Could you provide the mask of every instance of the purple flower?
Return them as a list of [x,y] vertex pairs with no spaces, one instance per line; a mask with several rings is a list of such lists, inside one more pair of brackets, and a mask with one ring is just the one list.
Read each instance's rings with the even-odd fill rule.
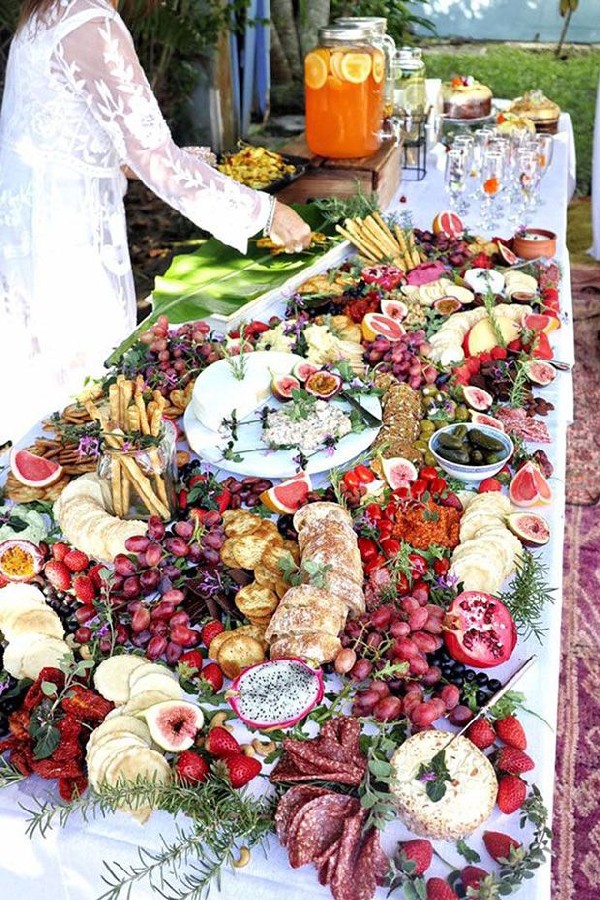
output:
[[80,457],[98,457],[100,453],[99,440],[97,437],[92,437],[88,435],[85,435],[80,438],[78,446],[77,452]]
[[436,781],[437,776],[434,771],[428,771],[419,776],[418,780],[422,782],[431,782]]
[[9,688],[10,684],[10,675],[6,672],[5,675],[4,679],[0,680],[0,695]]
[[110,629],[108,623],[106,623],[100,627],[96,632],[95,636],[100,637],[102,637],[109,633]]
[[445,589],[453,589],[458,583],[458,577],[452,574],[448,573],[445,575],[443,575],[436,578],[436,583],[440,588]]

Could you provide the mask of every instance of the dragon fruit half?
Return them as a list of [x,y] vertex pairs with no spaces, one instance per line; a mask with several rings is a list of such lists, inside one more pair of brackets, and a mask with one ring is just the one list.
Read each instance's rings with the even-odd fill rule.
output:
[[263,729],[290,727],[303,718],[321,701],[324,693],[323,672],[319,669],[314,669],[301,659],[295,658],[268,661],[249,667],[242,672],[233,683],[226,696],[239,719],[250,728]]

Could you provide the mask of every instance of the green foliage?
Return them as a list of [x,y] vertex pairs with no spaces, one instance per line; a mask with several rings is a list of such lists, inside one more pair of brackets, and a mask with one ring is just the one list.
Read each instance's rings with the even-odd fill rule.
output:
[[539,88],[571,115],[575,137],[577,161],[577,191],[581,196],[590,194],[592,153],[596,90],[600,73],[600,50],[582,48],[569,50],[569,58],[556,58],[551,50],[535,50],[493,45],[479,45],[476,53],[472,51],[457,52],[455,48],[441,52],[431,49],[425,53],[427,76],[447,80],[457,74],[472,75],[490,87],[495,97],[512,98],[522,95],[526,89]]
[[394,39],[397,45],[414,43],[413,30],[417,25],[435,34],[435,27],[426,17],[418,15],[414,10],[415,3],[426,3],[428,0],[415,0],[411,3],[400,0],[360,0],[356,2],[345,2],[345,0],[331,0],[331,22],[337,17],[348,16],[382,16],[388,19],[387,31]]

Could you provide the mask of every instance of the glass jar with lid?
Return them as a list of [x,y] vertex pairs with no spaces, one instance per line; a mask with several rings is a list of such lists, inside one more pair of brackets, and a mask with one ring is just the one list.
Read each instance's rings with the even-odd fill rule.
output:
[[418,119],[423,117],[425,113],[426,98],[425,89],[425,65],[422,59],[422,53],[420,48],[406,46],[399,49],[396,53],[394,61],[394,112],[396,116]]
[[372,156],[379,148],[382,140],[381,125],[382,121],[385,62],[383,51],[372,44],[371,29],[333,25],[319,29],[319,45],[307,54],[304,63],[306,138],[309,149],[315,154],[336,158],[355,158]]
[[394,90],[394,60],[396,52],[396,46],[394,40],[387,32],[387,21],[385,17],[350,16],[337,18],[335,23],[347,27],[368,27],[372,33],[372,41],[375,46],[380,48],[384,52],[386,71],[384,89],[384,97],[383,118],[389,118],[393,112]]

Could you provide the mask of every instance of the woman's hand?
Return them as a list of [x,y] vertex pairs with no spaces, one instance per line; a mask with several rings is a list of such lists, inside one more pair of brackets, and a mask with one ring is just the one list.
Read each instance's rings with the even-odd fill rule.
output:
[[292,209],[279,201],[275,201],[275,210],[269,236],[274,244],[285,247],[287,252],[292,253],[300,252],[310,244],[311,236],[311,230],[308,224]]

